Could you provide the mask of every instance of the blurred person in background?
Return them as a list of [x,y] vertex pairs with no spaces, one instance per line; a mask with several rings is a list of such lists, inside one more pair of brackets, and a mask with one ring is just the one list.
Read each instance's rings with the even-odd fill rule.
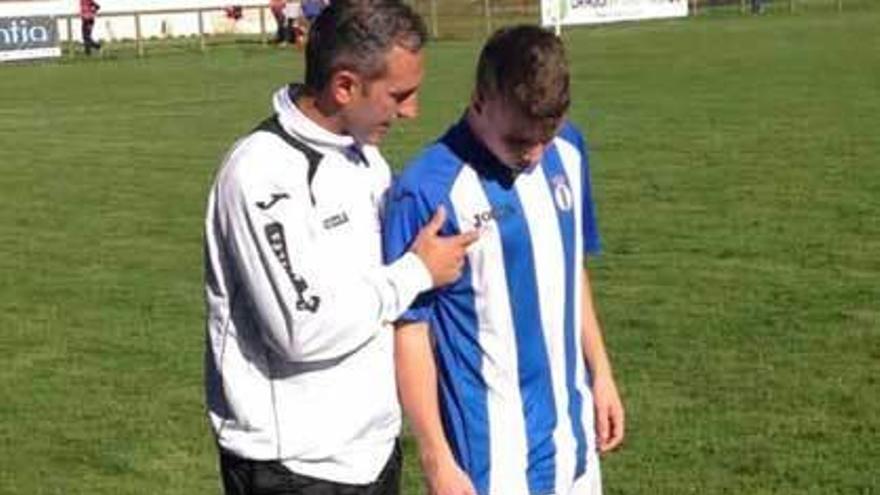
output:
[[751,10],[751,14],[763,14],[765,7],[765,0],[750,0]]
[[101,43],[95,41],[92,35],[97,13],[100,9],[100,5],[94,0],[80,0],[81,35],[86,55],[91,55],[92,50],[101,50]]
[[302,9],[302,13],[306,26],[310,26],[321,12],[325,8],[329,5],[329,0],[301,0]]
[[270,0],[269,4],[269,8],[276,22],[276,34],[273,43],[282,43],[286,42],[288,38],[287,29],[287,23],[285,17],[286,0]]
[[229,5],[223,9],[226,17],[228,19],[234,23],[242,19],[244,14],[243,11],[243,7],[239,5]]
[[295,45],[300,46],[305,43],[305,31],[303,27],[301,0],[288,0],[284,8],[284,14],[287,27],[288,42]]

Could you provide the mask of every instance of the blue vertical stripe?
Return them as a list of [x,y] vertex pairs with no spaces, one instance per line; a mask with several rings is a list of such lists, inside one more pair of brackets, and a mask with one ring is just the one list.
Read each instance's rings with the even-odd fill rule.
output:
[[[474,295],[471,267],[466,261],[461,277],[454,283],[442,289],[443,297],[437,299],[432,318],[431,326],[436,341],[435,350],[438,367],[439,390],[442,419],[454,455],[459,464],[470,476],[475,489],[483,495],[489,492],[490,450],[490,434],[486,384],[482,377],[483,352],[479,340],[479,325]],[[441,235],[453,235],[461,232],[454,205],[446,203],[447,223],[452,229],[441,229]]]
[[583,240],[583,249],[585,254],[599,254],[601,250],[601,241],[597,225],[595,206],[592,198],[588,147],[583,136],[571,122],[567,122],[560,133],[559,137],[567,141],[578,149],[582,162],[580,166],[581,196],[578,200],[582,206],[581,225]]
[[502,242],[502,248],[518,361],[518,376],[525,422],[528,453],[528,484],[531,493],[544,493],[553,491],[555,484],[555,466],[556,447],[553,440],[553,435],[557,422],[551,375],[540,311],[534,256],[529,227],[518,194],[513,187],[505,188],[496,181],[484,179],[480,182],[496,216],[496,222]]
[[571,182],[565,171],[561,157],[556,147],[552,146],[544,156],[543,165],[550,192],[557,207],[557,216],[564,254],[565,298],[565,312],[564,319],[566,372],[565,377],[569,401],[568,412],[576,444],[576,464],[575,479],[581,476],[585,471],[587,443],[582,421],[582,398],[577,388],[575,369],[577,359],[581,359],[578,342],[579,333],[574,326],[576,305],[580,302],[575,301],[575,285],[578,281],[579,271],[576,266],[575,228],[574,209],[579,199],[569,194],[570,208],[566,210],[560,207],[557,189],[564,186],[571,192]]
[[[461,277],[455,282],[440,289],[423,292],[402,316],[399,321],[424,321],[429,323],[432,336],[435,341],[434,354],[437,370],[439,406],[444,430],[456,460],[468,474],[479,493],[488,494],[490,459],[490,436],[487,389],[482,373],[484,354],[479,341],[479,325],[474,295],[472,266],[466,262]],[[427,150],[393,185],[389,193],[383,223],[383,248],[386,262],[390,263],[405,253],[420,230],[430,219],[440,204],[446,207],[447,219],[440,232],[443,237],[461,232],[455,205],[451,203],[450,192],[462,168],[461,161],[449,155],[444,147],[436,146]]]

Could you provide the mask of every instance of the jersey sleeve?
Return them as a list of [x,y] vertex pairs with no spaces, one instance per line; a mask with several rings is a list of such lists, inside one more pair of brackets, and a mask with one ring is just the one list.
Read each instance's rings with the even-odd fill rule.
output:
[[[341,268],[335,258],[326,255],[318,236],[311,231],[307,219],[310,201],[306,190],[280,192],[271,175],[259,172],[259,165],[267,157],[244,152],[230,156],[229,171],[218,179],[212,194],[217,226],[208,225],[210,240],[226,251],[261,336],[266,345],[288,361],[309,362],[339,358],[353,352],[373,338],[383,325],[397,319],[421,290],[431,288],[431,277],[424,265],[415,255],[410,254],[389,265],[355,270]],[[284,202],[267,209],[265,201],[274,194]]]
[[[392,263],[406,253],[419,231],[430,219],[434,210],[424,196],[404,186],[400,182],[396,182],[392,187],[386,199],[385,212],[383,223],[383,248],[385,263]],[[430,310],[436,296],[436,290],[425,291],[417,297],[409,309],[403,312],[399,320],[404,321],[427,321],[430,317]]]
[[577,148],[581,157],[581,196],[582,204],[581,227],[584,244],[584,253],[590,255],[598,255],[601,251],[601,241],[597,223],[596,211],[592,193],[591,176],[589,152],[586,142],[581,132],[569,122],[564,126],[561,135]]

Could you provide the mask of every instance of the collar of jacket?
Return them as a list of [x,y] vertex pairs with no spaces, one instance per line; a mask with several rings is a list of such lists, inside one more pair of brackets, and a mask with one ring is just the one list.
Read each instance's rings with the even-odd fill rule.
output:
[[305,141],[320,146],[329,146],[344,149],[356,144],[353,136],[336,134],[322,127],[306,116],[294,103],[296,96],[302,88],[302,84],[291,84],[276,91],[273,100],[273,106],[285,131]]

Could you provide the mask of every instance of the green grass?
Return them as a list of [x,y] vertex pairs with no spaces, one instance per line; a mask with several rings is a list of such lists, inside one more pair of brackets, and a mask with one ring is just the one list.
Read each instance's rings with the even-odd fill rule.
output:
[[[565,33],[573,63],[575,100],[572,116],[589,134],[605,253],[595,264],[597,299],[628,410],[628,444],[603,463],[607,494],[880,494],[880,288],[880,49],[880,10],[865,7],[839,15],[818,9],[754,17],[708,15],[695,19],[574,29]],[[0,354],[0,493],[176,494],[219,493],[214,448],[203,413],[201,382],[203,336],[201,282],[201,225],[206,189],[227,146],[267,114],[271,89],[301,75],[301,54],[252,44],[214,47],[205,54],[175,49],[153,51],[143,60],[123,50],[99,59],[0,67]],[[388,139],[386,155],[398,165],[460,114],[468,94],[478,42],[448,41],[432,45],[420,121],[401,125]],[[405,494],[419,493],[418,468],[410,447]]]

